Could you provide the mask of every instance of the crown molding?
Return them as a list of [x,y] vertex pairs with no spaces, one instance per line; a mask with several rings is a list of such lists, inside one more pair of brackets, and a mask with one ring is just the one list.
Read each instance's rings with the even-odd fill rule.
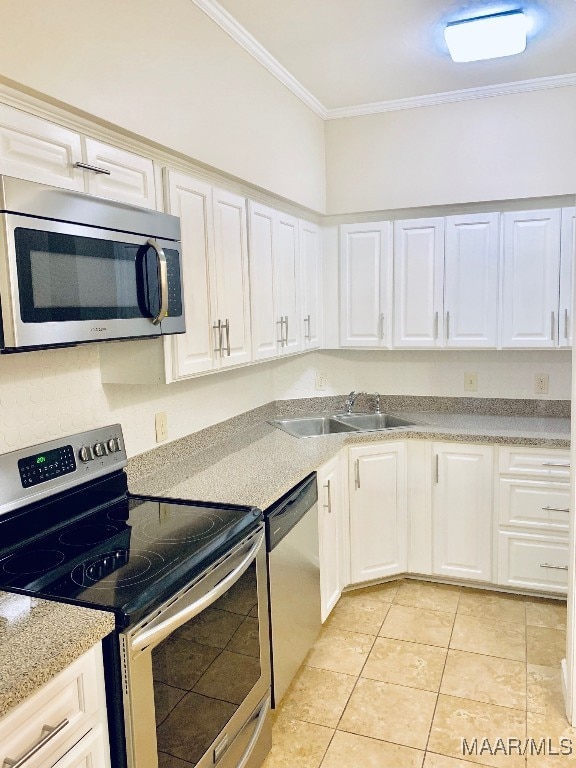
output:
[[424,107],[518,93],[524,93],[562,87],[576,86],[576,74],[571,74],[538,78],[528,80],[446,92],[424,96],[412,97],[340,108],[326,110],[326,120],[330,120]]
[[237,43],[241,46],[306,105],[324,120],[331,120],[425,107],[470,100],[563,87],[576,86],[576,73],[459,90],[427,95],[328,109],[309,91],[276,59],[229,13],[215,0],[191,0],[194,4],[208,16]]
[[276,59],[231,15],[215,0],[193,0],[191,1],[207,15],[236,42],[242,47],[307,106],[323,119],[327,119],[327,110],[316,97],[312,94]]

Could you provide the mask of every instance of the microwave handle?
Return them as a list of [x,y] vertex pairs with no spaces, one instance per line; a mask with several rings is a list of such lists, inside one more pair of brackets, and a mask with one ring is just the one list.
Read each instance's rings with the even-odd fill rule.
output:
[[160,308],[158,314],[151,320],[154,325],[158,324],[168,315],[168,304],[169,300],[168,289],[168,284],[167,261],[163,250],[155,239],[151,238],[146,242],[155,252],[157,257],[159,278],[160,300]]

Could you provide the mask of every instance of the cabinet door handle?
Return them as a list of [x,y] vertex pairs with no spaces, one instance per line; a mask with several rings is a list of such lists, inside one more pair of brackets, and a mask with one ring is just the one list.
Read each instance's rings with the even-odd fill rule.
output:
[[288,346],[288,316],[285,316],[285,345]]
[[327,510],[329,514],[332,512],[331,493],[331,482],[329,479],[324,486],[327,492],[327,504],[324,504],[324,506]]
[[446,311],[446,339],[448,340],[450,336],[450,315],[449,311]]
[[544,462],[543,461],[542,466],[553,467],[570,468],[570,463],[554,462]]
[[356,489],[360,489],[361,485],[360,478],[360,469],[359,460],[358,458],[355,462],[355,485]]
[[304,319],[305,326],[307,327],[307,331],[305,331],[305,339],[310,342],[311,340],[311,316],[309,313]]
[[435,311],[434,322],[434,339],[436,340],[438,339],[439,329],[439,315],[438,310],[436,313]]
[[230,326],[229,319],[226,319],[224,324],[223,327],[225,329],[226,333],[226,353],[229,358],[231,356],[230,337]]
[[277,321],[277,326],[279,323],[280,327],[280,339],[277,339],[277,343],[284,347],[284,334],[283,330],[284,326],[284,317],[281,317],[279,321]]
[[437,453],[435,456],[435,484],[439,484],[439,456]]
[[81,162],[75,162],[74,167],[93,172],[98,174],[105,175],[111,175],[111,171],[107,169],[85,163]]
[[569,513],[569,508],[558,508],[550,506],[545,506],[541,508],[544,511],[553,511],[564,512]]
[[563,566],[555,565],[547,563],[542,563],[541,562],[540,567],[549,569],[562,570],[568,570],[569,566],[567,565]]
[[564,335],[566,340],[569,340],[569,312],[567,308],[566,308],[564,312]]
[[45,725],[42,727],[40,740],[33,745],[20,759],[5,758],[3,762],[3,768],[20,768],[31,758],[36,754],[65,728],[69,723],[68,718],[65,718],[55,726]]
[[385,325],[385,317],[384,313],[380,313],[379,322],[380,328],[379,337],[382,341],[384,339]]
[[556,333],[555,332],[555,313],[553,310],[551,313],[551,340],[554,342]]
[[213,330],[217,331],[218,346],[214,348],[214,352],[219,353],[222,358],[222,324],[220,318],[217,322],[213,324]]

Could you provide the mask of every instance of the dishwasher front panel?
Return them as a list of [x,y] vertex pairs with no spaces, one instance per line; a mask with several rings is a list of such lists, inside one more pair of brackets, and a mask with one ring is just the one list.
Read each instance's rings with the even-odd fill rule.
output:
[[319,634],[321,627],[320,577],[319,556],[318,506],[314,504],[292,529],[268,554],[268,567],[270,598],[272,662],[273,677],[272,694],[273,707],[277,707],[290,683]]

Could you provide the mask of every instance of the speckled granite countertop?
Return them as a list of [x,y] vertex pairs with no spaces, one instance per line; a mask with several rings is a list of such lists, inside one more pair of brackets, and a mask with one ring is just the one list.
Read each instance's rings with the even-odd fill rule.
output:
[[[429,398],[389,398],[382,410],[420,422],[416,426],[397,431],[333,434],[319,437],[295,438],[268,423],[270,419],[279,418],[283,415],[332,410],[334,404],[326,399],[272,403],[132,459],[127,467],[131,492],[185,499],[245,504],[265,509],[307,475],[335,455],[344,445],[378,441],[426,439],[498,444],[568,448],[570,443],[570,421],[566,407],[533,408],[532,401],[492,401],[493,408],[499,413],[490,413],[485,402],[464,413],[451,413],[442,409],[446,402],[428,403]],[[505,406],[507,402],[531,404],[526,407]],[[438,405],[438,410],[420,410],[422,406]]]
[[24,700],[113,630],[115,625],[113,614],[0,591],[0,718]]

